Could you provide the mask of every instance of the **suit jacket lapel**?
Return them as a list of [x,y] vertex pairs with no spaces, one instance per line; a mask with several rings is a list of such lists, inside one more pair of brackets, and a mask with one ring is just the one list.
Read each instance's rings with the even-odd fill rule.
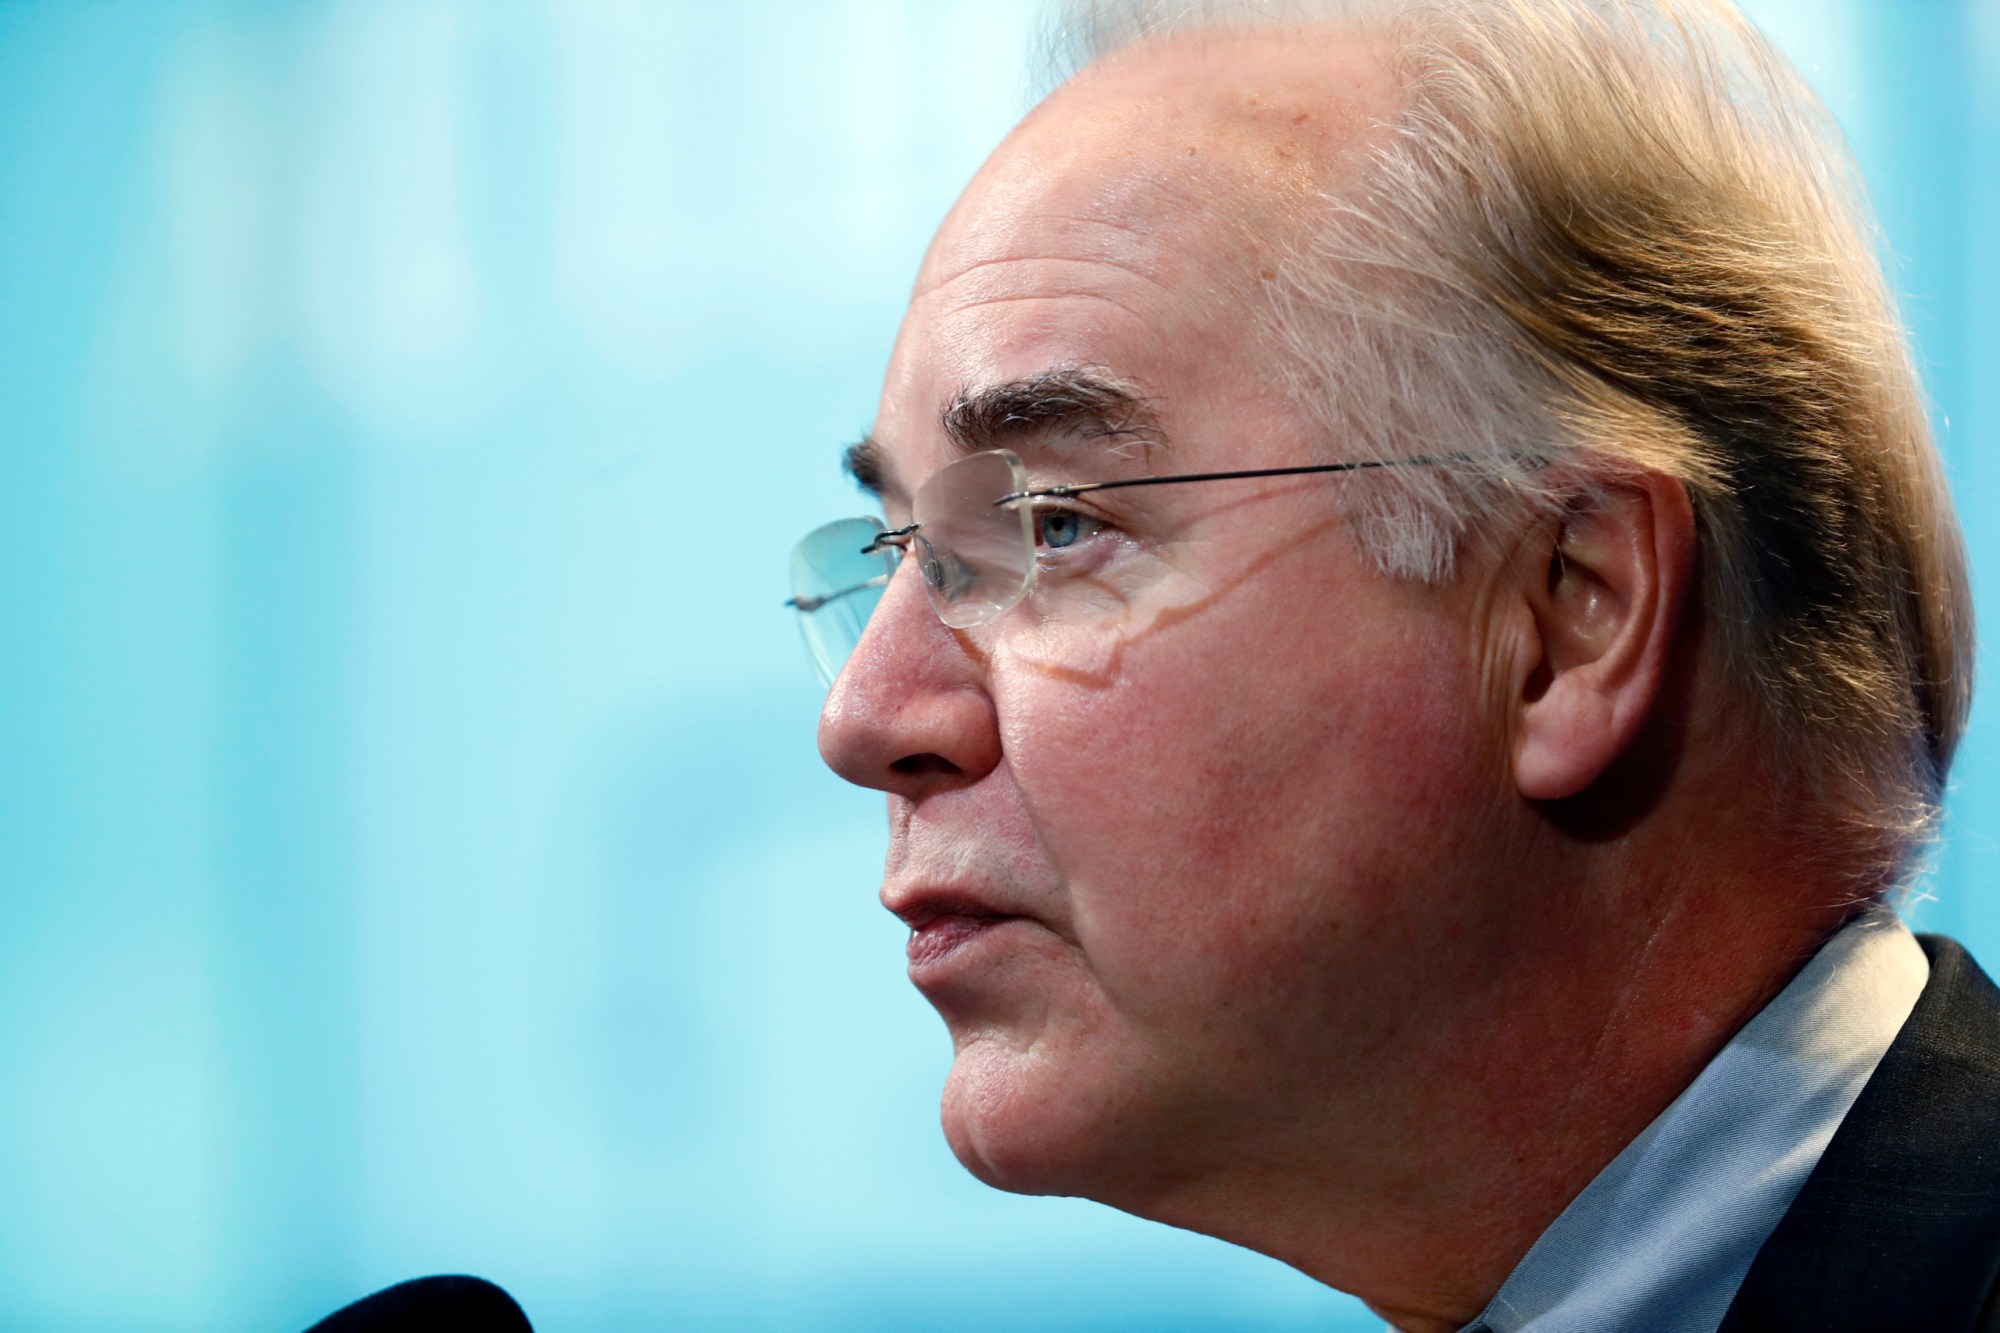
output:
[[1993,1298],[2000,1269],[2000,992],[1963,950],[1947,938],[1923,936],[1933,970],[1921,998],[1783,1219],[1759,1252],[1719,1333],[1810,1330],[1814,1333],[1881,1333],[1884,1329],[2000,1331],[2000,1309]]

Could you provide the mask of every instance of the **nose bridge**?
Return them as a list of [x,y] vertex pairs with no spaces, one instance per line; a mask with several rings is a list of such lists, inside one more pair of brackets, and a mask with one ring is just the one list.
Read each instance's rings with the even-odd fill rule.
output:
[[826,763],[849,782],[912,796],[942,782],[974,782],[998,761],[997,726],[987,688],[984,663],[961,632],[948,629],[933,611],[914,560],[902,560],[828,697],[820,721],[819,746]]
[[[888,535],[898,539],[891,543],[901,552],[896,567],[843,672],[843,680],[858,669],[873,677],[886,671],[909,670],[910,662],[891,660],[925,655],[923,646],[934,637],[951,640],[930,604],[914,545],[915,525]],[[949,644],[930,644],[935,649]]]

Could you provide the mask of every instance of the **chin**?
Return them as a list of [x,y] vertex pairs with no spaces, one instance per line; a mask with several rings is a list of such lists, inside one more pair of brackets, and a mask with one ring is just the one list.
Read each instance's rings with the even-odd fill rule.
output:
[[947,1142],[962,1165],[983,1184],[1019,1194],[1080,1196],[1111,1202],[1109,1183],[1118,1177],[1120,1161],[1133,1155],[1137,1137],[1115,1091],[1090,1078],[1081,1067],[1070,1069],[1041,1055],[982,1040],[959,1050],[943,1090],[941,1116]]

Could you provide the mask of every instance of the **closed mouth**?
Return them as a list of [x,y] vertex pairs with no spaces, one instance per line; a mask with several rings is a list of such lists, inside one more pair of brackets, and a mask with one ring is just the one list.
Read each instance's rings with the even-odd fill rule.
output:
[[913,927],[907,946],[907,954],[912,971],[934,966],[976,939],[1004,923],[1023,919],[1019,916],[993,913],[939,912]]

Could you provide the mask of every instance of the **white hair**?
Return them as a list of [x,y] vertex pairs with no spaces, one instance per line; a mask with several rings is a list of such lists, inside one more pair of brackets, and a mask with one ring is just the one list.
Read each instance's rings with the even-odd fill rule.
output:
[[1394,484],[1354,491],[1362,533],[1385,572],[1430,580],[1447,579],[1465,542],[1526,511],[1554,514],[1621,472],[1661,472],[1685,484],[1697,515],[1701,623],[1736,696],[1792,781],[1876,854],[1869,875],[1885,884],[1909,870],[1936,824],[1947,769],[1970,707],[1971,611],[1962,547],[1910,356],[1872,241],[1871,218],[1838,130],[1789,65],[1727,0],[1081,0],[1060,7],[1053,28],[1058,72],[1071,73],[1134,44],[1256,25],[1290,25],[1297,41],[1336,40],[1358,27],[1387,41],[1402,99],[1361,180],[1321,199],[1282,271],[1273,317],[1291,367],[1289,387],[1344,452],[1386,457],[1455,452],[1459,465],[1395,469]]

